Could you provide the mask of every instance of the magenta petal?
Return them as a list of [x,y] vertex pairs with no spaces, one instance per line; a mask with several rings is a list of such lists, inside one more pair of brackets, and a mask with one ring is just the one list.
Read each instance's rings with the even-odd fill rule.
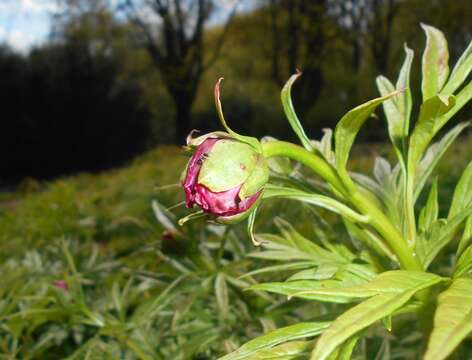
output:
[[186,194],[186,205],[188,208],[192,207],[195,202],[195,186],[197,183],[198,175],[206,154],[212,149],[215,144],[219,139],[217,138],[208,138],[202,143],[197,147],[188,164],[186,176],[183,183],[184,190]]
[[213,192],[204,186],[199,184],[195,185],[195,196],[194,201],[205,211],[217,216],[229,216],[241,213],[250,208],[255,202],[259,196],[260,192],[241,200],[238,195],[241,189],[241,185],[229,190],[220,192]]

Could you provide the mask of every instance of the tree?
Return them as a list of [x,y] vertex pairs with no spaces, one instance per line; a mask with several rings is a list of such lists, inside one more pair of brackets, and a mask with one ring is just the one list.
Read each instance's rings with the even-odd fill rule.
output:
[[202,74],[211,66],[218,57],[228,29],[236,9],[236,3],[226,21],[221,35],[214,46],[212,54],[208,56],[207,47],[204,40],[204,29],[216,7],[216,1],[206,0],[170,0],[166,1],[158,0],[124,0],[119,7],[138,28],[143,36],[145,44],[154,64],[159,71],[166,88],[174,103],[176,128],[175,134],[177,142],[181,142],[190,130],[190,121],[191,109],[195,99]]
[[295,101],[302,114],[307,112],[321,94],[324,81],[322,69],[322,59],[326,41],[325,27],[327,8],[327,0],[314,0],[310,1],[296,0],[269,0],[269,8],[271,21],[272,41],[272,77],[279,85],[283,84],[289,75],[294,73],[298,69],[302,70],[303,74],[294,90]]
[[378,72],[384,74],[389,74],[392,49],[394,20],[399,12],[400,4],[400,0],[377,0],[355,1],[342,1],[335,0],[333,8],[339,24],[347,30],[352,46],[352,63],[354,68],[358,70],[361,64],[362,56],[362,52],[364,48],[370,49],[374,63]]

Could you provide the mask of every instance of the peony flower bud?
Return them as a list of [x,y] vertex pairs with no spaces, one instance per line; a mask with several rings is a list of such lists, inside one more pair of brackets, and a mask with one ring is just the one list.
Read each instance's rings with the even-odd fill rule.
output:
[[216,221],[228,223],[241,220],[247,216],[260,197],[264,186],[268,182],[269,172],[265,158],[258,150],[250,144],[240,140],[227,133],[217,132],[193,139],[189,136],[188,144],[196,147],[187,167],[183,181],[183,185],[186,196],[186,204],[189,208],[196,204],[205,212],[216,217]]

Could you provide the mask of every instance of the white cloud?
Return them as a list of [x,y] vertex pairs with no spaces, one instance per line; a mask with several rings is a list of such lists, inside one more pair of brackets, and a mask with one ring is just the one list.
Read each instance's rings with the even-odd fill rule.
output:
[[20,4],[21,8],[22,11],[32,13],[55,12],[59,11],[59,7],[56,1],[52,0],[20,0]]

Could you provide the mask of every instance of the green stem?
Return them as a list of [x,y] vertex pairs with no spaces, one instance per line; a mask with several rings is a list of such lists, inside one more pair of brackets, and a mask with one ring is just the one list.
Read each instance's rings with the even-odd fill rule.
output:
[[272,141],[262,144],[263,152],[266,157],[281,156],[287,157],[299,162],[311,169],[328,183],[356,208],[364,214],[370,217],[370,223],[382,236],[397,256],[403,269],[409,270],[424,271],[419,260],[411,251],[407,243],[400,233],[391,223],[381,210],[365,196],[356,190],[349,190],[344,186],[335,169],[319,156],[297,145],[291,143],[280,141]]
[[262,144],[263,152],[265,157],[272,157],[281,156],[290,158],[303,164],[312,170],[332,186],[335,190],[343,195],[347,194],[344,186],[334,168],[323,159],[314,153],[310,152],[299,146],[288,142],[280,141],[270,141]]

